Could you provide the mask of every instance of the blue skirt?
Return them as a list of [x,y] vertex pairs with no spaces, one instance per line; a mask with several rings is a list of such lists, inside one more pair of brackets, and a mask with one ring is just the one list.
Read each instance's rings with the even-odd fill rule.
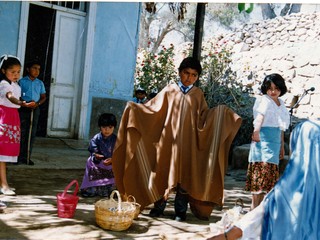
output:
[[281,144],[281,131],[279,128],[275,127],[262,127],[260,131],[260,142],[254,142],[252,141],[250,148],[249,158],[248,161],[252,163],[255,162],[261,162],[270,163],[278,165],[279,163],[279,159]]

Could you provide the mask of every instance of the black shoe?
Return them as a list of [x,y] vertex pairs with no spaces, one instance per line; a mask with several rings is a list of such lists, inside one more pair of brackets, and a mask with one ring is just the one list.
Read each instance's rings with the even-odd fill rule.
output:
[[83,198],[84,197],[95,197],[97,195],[97,191],[96,187],[88,187],[90,188],[82,189],[81,188],[80,192]]
[[186,220],[186,213],[182,213],[175,215],[174,220],[178,221],[179,222],[187,221]]
[[30,161],[25,163],[28,165],[34,165],[34,162],[31,160],[28,160]]
[[16,161],[18,162],[12,164],[17,165],[22,165],[27,164],[27,162],[21,161]]
[[13,164],[17,165],[24,165],[22,164],[33,166],[34,164],[35,163],[31,160],[28,161],[30,162],[24,161],[17,161],[19,162]]
[[161,215],[165,215],[162,213],[164,212],[159,209],[155,208],[154,208],[152,209],[151,210],[149,214],[150,217],[160,217]]

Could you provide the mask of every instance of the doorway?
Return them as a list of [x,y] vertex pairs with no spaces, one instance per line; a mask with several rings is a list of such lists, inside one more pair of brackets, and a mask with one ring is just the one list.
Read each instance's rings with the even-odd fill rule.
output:
[[27,5],[28,9],[28,15],[24,18],[29,21],[26,25],[25,43],[24,62],[26,63],[34,59],[38,59],[42,64],[42,70],[39,79],[43,80],[46,89],[47,101],[39,107],[41,111],[38,129],[37,136],[46,137],[55,137],[72,138],[77,137],[78,131],[78,121],[80,105],[81,95],[80,95],[83,79],[83,63],[84,59],[83,48],[86,31],[85,23],[86,13],[77,11],[71,11],[47,3],[35,4],[31,3]]
[[[47,99],[45,103],[41,105],[40,110],[40,114],[37,132],[37,136],[43,137],[47,137],[47,123],[48,115],[51,77],[52,62],[53,46],[54,40],[55,24],[56,10],[32,4],[31,3],[29,9],[28,26],[25,56],[24,62],[27,63],[35,59],[38,59],[42,63],[41,67],[41,71],[39,77],[44,83],[46,91]],[[24,71],[23,75],[24,77],[26,73]]]

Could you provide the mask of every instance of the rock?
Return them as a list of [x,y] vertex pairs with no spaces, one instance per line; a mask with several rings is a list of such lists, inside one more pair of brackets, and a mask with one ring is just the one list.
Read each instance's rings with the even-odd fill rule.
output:
[[[299,13],[264,21],[252,23],[238,28],[238,41],[242,35],[242,40],[237,42],[234,46],[234,55],[232,58],[237,60],[233,64],[233,68],[236,69],[237,77],[241,82],[244,79],[248,79],[249,72],[242,69],[249,69],[255,77],[251,82],[248,81],[244,84],[249,84],[255,89],[259,89],[261,82],[266,74],[277,72],[285,77],[289,91],[296,94],[300,97],[303,93],[304,86],[317,86],[319,81],[318,76],[320,76],[320,13]],[[314,109],[308,108],[307,105],[317,106],[315,102],[318,97],[313,97],[305,104],[300,104],[298,113],[304,113],[306,118],[315,118]],[[312,95],[319,96],[317,89]],[[286,102],[287,106],[291,102]],[[259,91],[254,92],[256,95]],[[320,90],[320,87],[315,88]]]
[[236,44],[233,49],[235,53],[243,52],[245,51],[249,51],[250,49],[249,45],[243,42],[242,43]]
[[248,159],[250,148],[250,144],[243,144],[245,145],[238,146],[233,149],[232,154],[232,167],[235,169],[247,169],[248,163]]

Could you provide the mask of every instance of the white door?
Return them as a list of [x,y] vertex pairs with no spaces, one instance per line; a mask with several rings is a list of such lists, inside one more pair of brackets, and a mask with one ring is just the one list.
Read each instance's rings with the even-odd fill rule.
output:
[[53,137],[58,137],[73,138],[75,134],[75,129],[77,113],[77,108],[81,106],[77,105],[78,99],[78,89],[82,84],[81,80],[82,76],[82,69],[81,64],[83,44],[84,21],[84,17],[57,11],[56,14],[56,19],[52,67],[52,76],[50,88],[50,97],[48,115],[47,135]]

